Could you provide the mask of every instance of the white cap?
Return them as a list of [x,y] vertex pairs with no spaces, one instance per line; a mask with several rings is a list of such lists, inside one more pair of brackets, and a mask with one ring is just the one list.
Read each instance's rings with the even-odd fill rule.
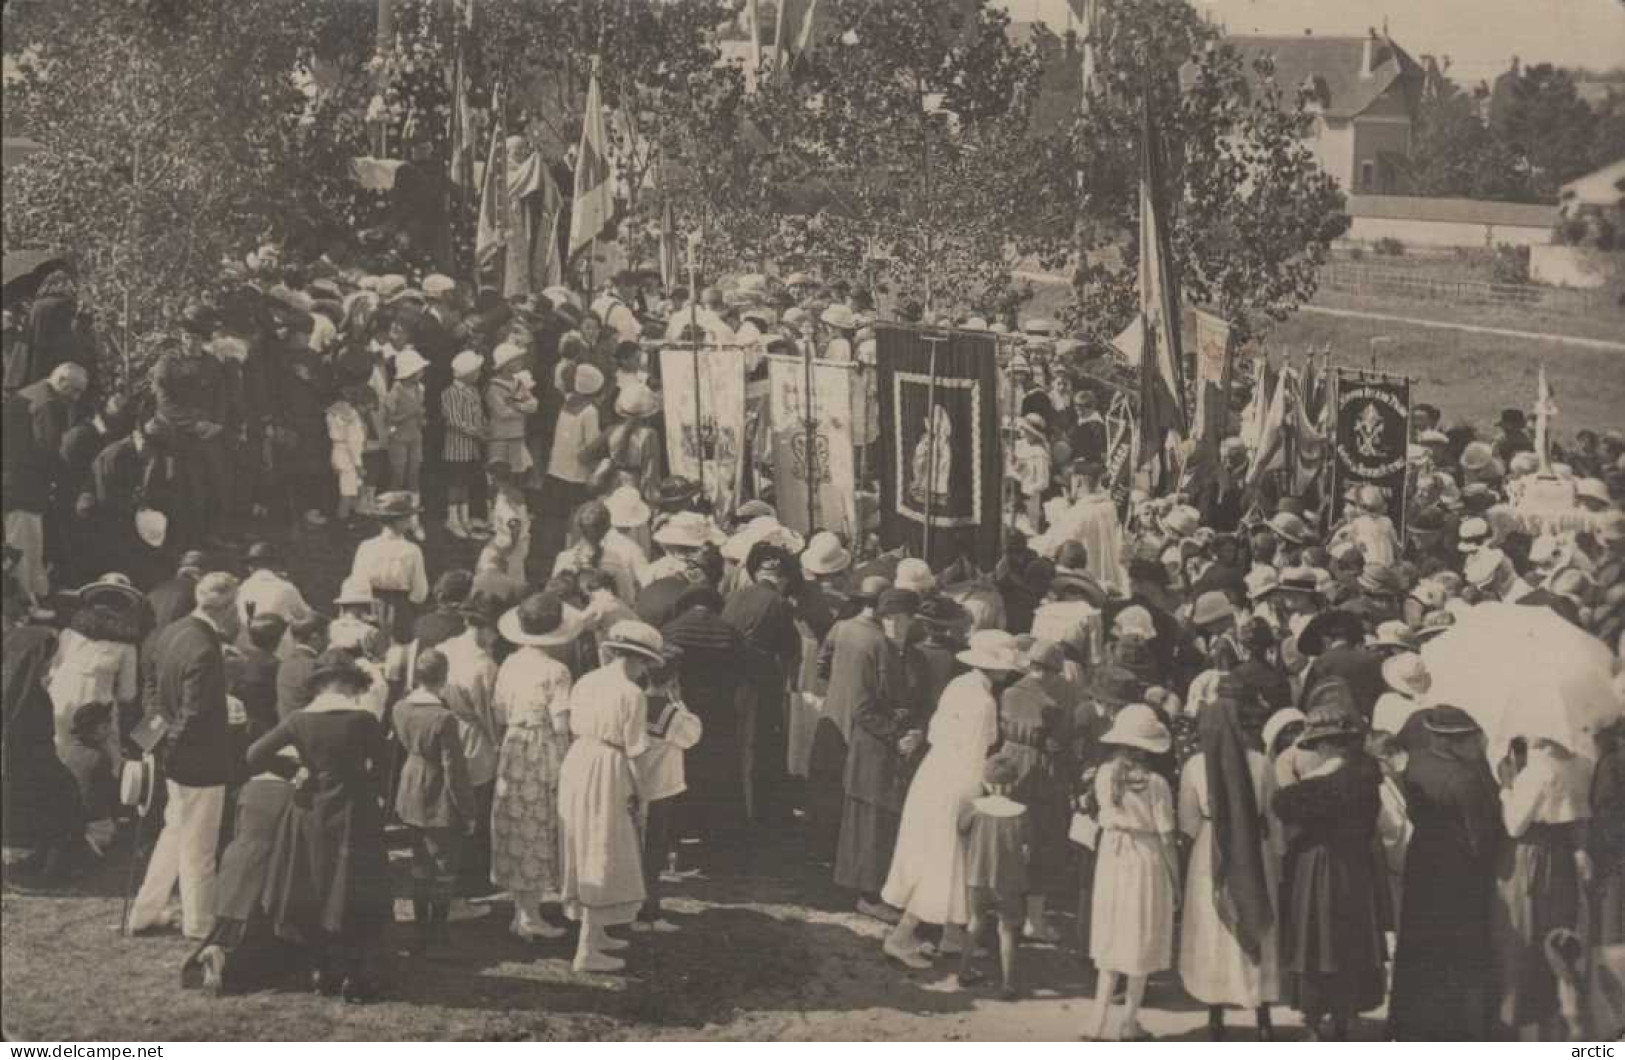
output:
[[446,294],[455,289],[456,285],[455,281],[449,277],[435,272],[424,278],[421,285],[422,292],[430,296],[438,296]]
[[477,374],[483,366],[483,359],[480,354],[472,350],[466,350],[459,353],[453,358],[451,366],[454,376],[465,376]]
[[525,349],[513,343],[501,343],[495,349],[493,355],[494,367],[499,369],[525,355]]

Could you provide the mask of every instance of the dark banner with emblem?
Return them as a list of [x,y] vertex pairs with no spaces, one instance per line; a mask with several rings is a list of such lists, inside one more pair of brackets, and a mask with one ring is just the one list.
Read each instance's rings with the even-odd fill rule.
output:
[[881,539],[886,548],[904,547],[939,571],[959,556],[968,556],[984,569],[992,569],[999,555],[1002,452],[997,394],[997,368],[994,337],[990,333],[925,331],[894,325],[875,326],[880,419]]
[[1407,378],[1341,367],[1335,368],[1335,458],[1332,479],[1332,522],[1341,519],[1346,505],[1344,494],[1354,487],[1371,483],[1384,491],[1390,516],[1399,532],[1404,534],[1405,484],[1409,438],[1411,383]]

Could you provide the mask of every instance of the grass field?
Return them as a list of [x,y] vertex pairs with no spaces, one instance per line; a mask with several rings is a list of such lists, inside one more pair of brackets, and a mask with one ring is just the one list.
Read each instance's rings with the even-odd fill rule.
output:
[[[1300,357],[1307,350],[1330,346],[1333,363],[1370,367],[1372,336],[1389,336],[1393,341],[1379,346],[1379,369],[1414,377],[1418,388],[1414,399],[1436,404],[1444,411],[1447,424],[1469,420],[1487,428],[1504,406],[1532,407],[1539,367],[1544,362],[1560,411],[1555,430],[1565,438],[1582,427],[1625,429],[1625,353],[1590,349],[1557,341],[1528,340],[1380,321],[1297,313],[1271,331],[1264,343],[1276,356]],[[1379,298],[1322,292],[1312,305],[1464,324],[1625,342],[1625,310],[1606,308],[1584,316],[1504,307],[1460,306],[1400,297]],[[1024,316],[1058,316],[1072,298],[1065,285],[1038,286]]]

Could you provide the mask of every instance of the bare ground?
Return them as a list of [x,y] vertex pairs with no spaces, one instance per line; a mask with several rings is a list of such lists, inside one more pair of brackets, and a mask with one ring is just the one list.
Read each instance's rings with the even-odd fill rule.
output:
[[[927,972],[907,972],[880,954],[881,924],[849,912],[848,897],[828,883],[829,871],[801,862],[794,833],[763,845],[712,877],[675,885],[667,905],[680,933],[635,936],[624,975],[578,975],[569,970],[570,941],[523,944],[506,934],[509,907],[499,903],[485,919],[454,923],[451,950],[426,961],[397,954],[408,927],[397,924],[387,947],[385,1001],[353,1007],[299,990],[296,977],[284,987],[216,1000],[178,987],[179,967],[193,946],[176,935],[128,940],[117,932],[125,865],[120,858],[67,893],[45,897],[7,893],[0,905],[0,948],[6,1035],[11,1040],[1077,1040],[1083,1029],[1094,979],[1070,948],[1029,944],[1020,951],[1026,996],[1014,1002],[998,1001],[988,989],[956,990],[950,960]],[[1158,1037],[1205,1040],[1205,1010],[1185,996],[1172,975],[1154,979],[1142,1022]],[[1251,1014],[1232,1014],[1235,1036],[1251,1038]],[[1356,1031],[1365,1040],[1378,1038],[1381,1024],[1367,1019]],[[1296,1022],[1285,1009],[1276,1009],[1283,1030]],[[1071,938],[1071,916],[1056,917]]]

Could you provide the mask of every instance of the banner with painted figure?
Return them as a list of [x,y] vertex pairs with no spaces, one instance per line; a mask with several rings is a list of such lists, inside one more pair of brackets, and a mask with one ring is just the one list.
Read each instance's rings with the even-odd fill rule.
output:
[[1335,450],[1332,479],[1332,521],[1341,519],[1345,505],[1344,495],[1351,486],[1373,484],[1383,489],[1388,503],[1388,513],[1400,535],[1404,535],[1404,489],[1409,438],[1410,382],[1407,378],[1338,367],[1334,378]]
[[992,569],[999,555],[1002,455],[994,336],[988,333],[949,332],[935,333],[894,325],[876,325],[878,389],[880,411],[881,539],[886,548],[903,546],[938,569],[965,555],[984,569]]
[[744,361],[737,349],[708,347],[698,349],[667,347],[659,353],[670,472],[698,482],[717,512],[732,512],[738,505],[741,494],[746,438],[745,382]]
[[[771,447],[776,503],[781,523],[807,535],[817,528],[838,530],[853,540],[858,538],[851,407],[853,363],[813,360],[811,368],[811,433],[808,424],[808,366],[802,358],[790,355],[769,355]],[[813,484],[809,504],[809,482]]]
[[1133,482],[1133,455],[1137,444],[1138,422],[1132,397],[1125,391],[1115,391],[1104,419],[1107,425],[1107,443],[1106,472],[1103,485],[1111,494],[1116,505],[1120,522],[1126,523],[1129,513]]
[[1228,365],[1231,327],[1228,322],[1210,313],[1198,309],[1194,311],[1196,343],[1194,381],[1195,435],[1215,448],[1223,436],[1228,410]]

